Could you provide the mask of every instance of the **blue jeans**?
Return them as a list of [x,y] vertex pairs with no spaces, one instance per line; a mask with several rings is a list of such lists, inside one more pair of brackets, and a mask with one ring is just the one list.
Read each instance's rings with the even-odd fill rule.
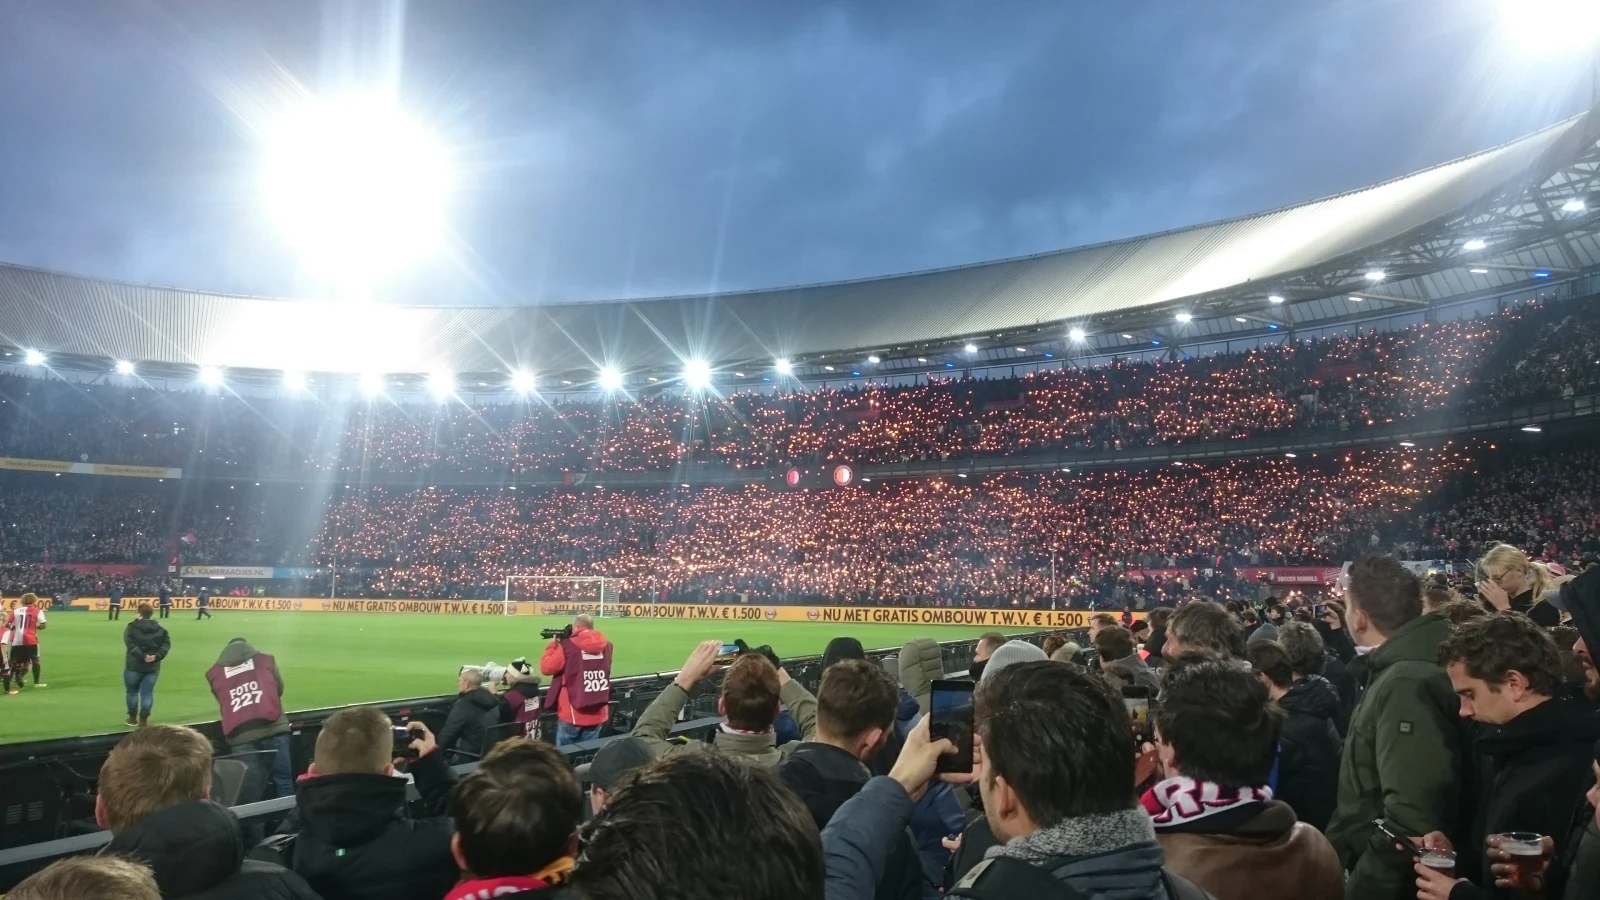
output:
[[249,770],[238,802],[249,803],[264,799],[265,787],[269,779],[276,789],[276,797],[294,797],[295,789],[290,737],[288,732],[264,739],[229,745],[231,753],[240,754],[272,750],[277,751],[269,764],[263,757],[251,757],[246,760]]
[[145,717],[150,716],[153,706],[153,695],[159,672],[141,673],[125,670],[124,675],[127,712],[129,716],[139,715]]
[[559,747],[599,738],[600,726],[582,727],[558,720],[555,746]]

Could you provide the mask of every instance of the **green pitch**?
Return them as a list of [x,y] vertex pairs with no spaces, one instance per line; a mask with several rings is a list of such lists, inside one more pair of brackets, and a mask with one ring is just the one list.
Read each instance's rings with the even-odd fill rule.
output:
[[[176,611],[164,623],[172,636],[172,651],[161,667],[152,722],[187,723],[215,720],[219,713],[203,676],[229,638],[243,637],[276,658],[286,685],[284,704],[292,711],[453,693],[458,667],[492,660],[502,665],[521,655],[536,663],[545,645],[538,631],[567,624],[570,619],[407,614],[215,612],[213,619],[196,621],[193,612]],[[41,642],[45,689],[24,686],[18,696],[0,696],[0,743],[97,734],[124,729],[123,632],[133,612],[112,623],[100,612],[52,612]],[[673,620],[603,619],[599,627],[615,645],[614,676],[677,670],[697,642],[712,638],[770,645],[783,657],[819,654],[833,637],[849,634],[871,649],[899,646],[913,637],[930,636],[940,641],[975,637],[987,628],[909,625],[846,625],[799,623],[713,623]]]

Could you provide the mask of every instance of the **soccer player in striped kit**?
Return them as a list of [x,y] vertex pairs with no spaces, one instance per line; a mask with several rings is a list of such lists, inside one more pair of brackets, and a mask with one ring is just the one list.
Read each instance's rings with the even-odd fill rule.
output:
[[20,691],[26,673],[31,668],[34,687],[44,687],[40,680],[41,668],[39,653],[38,632],[46,627],[46,617],[43,609],[39,608],[38,598],[32,593],[25,593],[21,599],[20,605],[9,614],[6,625],[6,631],[11,645],[10,664],[4,671],[4,690],[12,696]]

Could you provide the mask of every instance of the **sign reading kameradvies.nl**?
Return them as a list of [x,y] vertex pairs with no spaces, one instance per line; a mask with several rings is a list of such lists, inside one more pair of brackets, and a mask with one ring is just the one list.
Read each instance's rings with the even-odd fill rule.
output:
[[[830,624],[907,624],[1054,629],[1087,627],[1090,612],[1071,610],[861,607],[769,606],[670,604],[606,604],[605,615],[616,617],[744,622],[810,622]],[[217,596],[210,600],[212,610],[307,612],[408,613],[455,615],[507,615],[504,601],[475,601],[390,599],[256,598]],[[512,614],[569,617],[580,613],[599,614],[599,604],[512,602]],[[105,611],[107,598],[79,598],[71,605]],[[192,609],[197,605],[194,597],[173,597],[177,609]],[[130,608],[149,598],[125,597],[124,604]],[[1136,612],[1134,618],[1143,619],[1146,613]]]

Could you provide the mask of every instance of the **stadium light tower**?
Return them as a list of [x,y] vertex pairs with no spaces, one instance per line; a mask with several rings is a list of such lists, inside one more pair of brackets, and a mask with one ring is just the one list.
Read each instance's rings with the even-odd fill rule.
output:
[[533,392],[536,382],[533,374],[525,370],[512,371],[510,378],[510,387],[519,394],[527,394]]
[[598,384],[604,391],[613,392],[621,390],[623,386],[623,376],[619,370],[611,366],[604,366],[598,374]]
[[774,368],[778,375],[787,377],[793,374],[793,365],[787,358],[780,358],[775,361]]
[[114,371],[120,375],[134,375],[136,368],[132,362],[124,360],[119,360],[114,363]]
[[266,127],[260,195],[268,211],[287,237],[319,270],[346,280],[368,281],[391,274],[432,251],[443,237],[451,175],[447,153],[431,133],[404,113],[393,99],[372,94],[333,98],[309,98]]
[[1188,312],[1178,312],[1175,317],[1177,322],[1184,324],[1187,324],[1193,321],[1193,315]]
[[24,352],[24,364],[31,366],[39,366],[44,364],[46,360],[45,356],[42,352],[32,348],[27,348]]
[[699,359],[691,359],[686,362],[682,377],[684,382],[691,390],[702,391],[710,387],[711,381],[711,367],[706,361]]
[[1080,327],[1074,327],[1069,330],[1069,338],[1074,342],[1080,342],[1084,341],[1086,337],[1086,333],[1084,329]]

